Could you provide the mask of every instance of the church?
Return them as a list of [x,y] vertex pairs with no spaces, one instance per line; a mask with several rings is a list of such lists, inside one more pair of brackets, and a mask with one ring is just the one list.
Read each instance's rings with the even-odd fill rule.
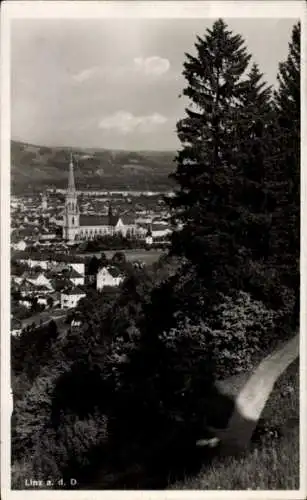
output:
[[69,242],[88,240],[102,236],[120,234],[126,237],[141,236],[144,230],[138,227],[133,219],[126,215],[120,216],[113,214],[111,206],[107,215],[103,216],[88,215],[80,213],[77,192],[75,187],[74,174],[74,168],[73,161],[71,156],[69,171],[68,188],[66,194],[63,221],[63,239]]

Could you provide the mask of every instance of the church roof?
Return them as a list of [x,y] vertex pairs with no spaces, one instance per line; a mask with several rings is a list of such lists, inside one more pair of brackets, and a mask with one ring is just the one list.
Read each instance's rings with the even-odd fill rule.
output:
[[132,215],[128,214],[124,214],[124,215],[120,217],[120,218],[125,225],[134,225],[135,223],[135,217]]
[[108,226],[109,224],[109,217],[107,216],[102,216],[80,215],[80,217],[79,222],[80,226]]
[[118,221],[121,218],[117,215],[115,215],[111,214],[108,219],[109,219],[109,225],[116,227],[115,226],[117,225]]
[[104,226],[111,226],[115,227],[120,219],[122,220],[123,224],[127,225],[134,224],[134,218],[131,216],[126,214],[122,216],[116,215],[111,214],[110,216],[106,216],[84,215],[80,215],[79,222],[80,226],[87,226],[91,227]]

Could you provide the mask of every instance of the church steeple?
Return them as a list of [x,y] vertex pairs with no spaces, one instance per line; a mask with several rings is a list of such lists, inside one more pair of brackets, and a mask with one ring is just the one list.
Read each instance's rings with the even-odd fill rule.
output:
[[75,193],[75,189],[74,172],[73,157],[71,152],[70,159],[69,170],[68,189],[68,193],[73,194]]
[[79,231],[79,219],[80,213],[78,205],[77,194],[75,187],[73,158],[71,153],[70,158],[69,170],[68,183],[68,188],[66,194],[65,207],[64,212],[63,231],[63,235],[64,239],[73,242],[78,235]]

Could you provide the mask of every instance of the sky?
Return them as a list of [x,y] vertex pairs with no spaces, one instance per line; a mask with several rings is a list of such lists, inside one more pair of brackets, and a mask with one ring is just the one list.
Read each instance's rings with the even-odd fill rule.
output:
[[[215,19],[13,19],[11,27],[11,139],[42,145],[139,150],[170,150],[178,148],[179,144],[176,134],[176,122],[184,116],[185,100],[179,97],[186,83],[181,73],[186,53],[195,54],[196,35],[204,36],[207,28],[211,28]],[[234,18],[225,20],[232,32],[242,35],[249,51],[269,84],[275,85],[279,62],[286,59],[292,28],[296,19]]]

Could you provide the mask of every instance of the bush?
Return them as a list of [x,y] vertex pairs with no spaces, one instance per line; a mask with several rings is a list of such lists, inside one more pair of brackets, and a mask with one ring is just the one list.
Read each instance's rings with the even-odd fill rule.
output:
[[215,375],[219,378],[226,377],[235,373],[250,370],[253,366],[253,360],[257,353],[265,352],[271,341],[276,313],[269,309],[260,301],[256,301],[248,294],[244,292],[238,292],[234,297],[224,296],[223,301],[220,305],[216,307],[216,319],[210,321],[207,327],[203,326],[205,336],[209,339],[213,346],[213,353],[215,361]]
[[68,414],[64,416],[59,427],[55,430],[51,426],[41,435],[34,452],[32,462],[37,477],[45,479],[52,477],[64,478],[64,482],[68,482],[71,478],[75,478],[80,482],[81,475],[91,464],[92,450],[99,446],[103,446],[107,439],[107,417],[99,412],[95,411],[85,419],[81,419],[77,416]]

